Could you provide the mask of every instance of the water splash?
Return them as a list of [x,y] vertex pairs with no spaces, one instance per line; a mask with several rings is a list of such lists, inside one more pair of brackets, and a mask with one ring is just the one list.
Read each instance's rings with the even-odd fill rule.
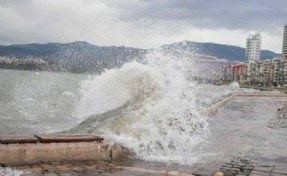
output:
[[5,167],[4,169],[4,167],[0,167],[0,176],[20,176],[24,173],[22,171],[16,170],[9,168]]
[[[208,133],[208,124],[205,118],[198,115],[198,110],[196,107],[197,82],[191,79],[191,74],[194,70],[191,58],[180,58],[161,51],[153,51],[147,55],[144,63],[131,62],[118,69],[108,70],[101,75],[92,78],[85,82],[83,86],[83,95],[77,113],[82,118],[89,117],[94,119],[102,117],[106,118],[110,115],[113,119],[106,123],[101,122],[93,125],[94,129],[90,124],[88,132],[99,133],[105,137],[115,140],[120,143],[129,148],[136,154],[136,157],[147,160],[187,162],[195,161],[194,153],[194,149],[198,147],[200,143],[204,142],[205,138]],[[84,123],[77,128],[81,131],[87,131],[87,126],[91,121]],[[128,103],[127,107],[118,109],[117,111],[109,111]],[[96,115],[104,112],[108,112],[102,115]]]
[[236,88],[240,88],[240,86],[238,82],[234,81],[235,82],[231,82],[230,85],[231,87]]
[[[217,86],[202,83],[208,83],[209,75],[213,78],[215,70],[207,71],[210,65],[214,65],[214,60],[199,58],[191,52],[171,51],[164,49],[149,51],[144,60],[127,63],[120,68],[107,70],[102,75],[95,75],[39,72],[5,71],[0,70],[1,88],[0,95],[1,99],[0,122],[0,134],[29,134],[59,131],[72,128],[69,132],[86,132],[95,133],[109,139],[114,140],[129,148],[141,159],[169,162],[190,163],[195,161],[209,134],[209,129],[206,117],[201,117],[198,112],[211,104],[221,96],[243,90],[237,87],[227,86]],[[198,78],[207,80],[199,84]]]

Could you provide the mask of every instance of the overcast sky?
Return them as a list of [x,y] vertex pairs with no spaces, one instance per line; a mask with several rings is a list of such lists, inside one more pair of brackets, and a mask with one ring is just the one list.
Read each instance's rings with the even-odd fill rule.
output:
[[235,45],[245,47],[246,36],[251,33],[260,32],[262,37],[262,49],[267,49],[282,53],[282,43],[283,27],[287,22],[287,0],[0,0],[0,44],[29,43],[40,42],[38,43],[57,42],[70,42],[79,40],[89,42],[98,45],[114,45],[118,46],[122,45],[143,48],[154,48],[161,45],[185,40],[203,42],[210,42]]

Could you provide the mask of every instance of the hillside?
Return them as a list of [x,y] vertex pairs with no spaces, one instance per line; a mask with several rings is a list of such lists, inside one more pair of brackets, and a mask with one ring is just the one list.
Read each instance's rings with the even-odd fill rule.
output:
[[[5,45],[0,45],[0,57],[5,57],[4,62],[8,58],[12,58],[17,60],[26,59],[34,60],[41,59],[48,63],[45,65],[45,69],[57,71],[80,72],[100,72],[106,69],[120,66],[125,63],[135,59],[141,60],[149,50],[127,47],[103,46],[98,46],[80,41],[69,43],[55,43],[39,44],[35,43],[33,44],[11,45],[3,46]],[[183,42],[175,43],[160,47],[167,51],[174,51],[181,52],[181,50],[190,51],[193,53],[203,54],[230,61],[244,61],[244,48],[230,45],[224,45],[212,43],[201,43],[186,41]],[[271,51],[263,50],[261,53],[261,59],[273,58],[280,55]],[[32,68],[32,66],[26,67],[24,66],[22,61],[22,68]],[[1,68],[9,68],[9,64],[5,64],[5,67],[0,67]],[[15,63],[11,68],[15,69]],[[17,69],[17,62],[16,67]]]
[[[241,47],[229,45],[225,45],[213,43],[202,43],[186,41],[165,45],[161,46],[166,49],[178,49],[186,51],[192,51],[201,54],[209,55],[223,59],[226,59],[230,61],[244,61],[244,59],[245,49]],[[280,56],[280,54],[267,50],[261,50],[261,58],[262,60],[269,59]]]
[[146,51],[141,49],[122,47],[108,46],[110,47],[102,47],[90,44],[86,42],[77,41],[75,42],[62,44],[60,43],[34,44],[18,45],[0,46],[0,56],[4,57],[21,59],[34,58],[39,58],[43,59],[49,63],[51,70],[61,71],[78,72],[100,72],[104,69],[108,68],[112,68],[116,66],[127,62],[135,58],[140,58]]

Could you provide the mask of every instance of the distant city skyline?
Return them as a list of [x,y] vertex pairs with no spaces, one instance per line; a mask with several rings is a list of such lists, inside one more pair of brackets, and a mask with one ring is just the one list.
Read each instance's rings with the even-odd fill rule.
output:
[[229,1],[227,0],[215,0],[211,1],[197,0],[186,1],[184,0],[171,0],[167,1],[153,0],[123,0],[119,1],[111,0],[20,0],[0,0],[0,44],[42,43],[53,42],[59,42],[86,41],[98,45],[106,45],[124,46],[143,48],[155,48],[164,44],[177,42],[185,40],[199,42],[208,42],[240,46],[245,47],[246,38],[248,34],[258,32],[261,34],[262,42],[261,49],[265,49],[274,51],[278,53],[282,53],[283,33],[284,25],[287,25],[287,0],[281,0],[272,1],[268,0],[261,0],[259,4],[257,0],[244,1],[238,0]]

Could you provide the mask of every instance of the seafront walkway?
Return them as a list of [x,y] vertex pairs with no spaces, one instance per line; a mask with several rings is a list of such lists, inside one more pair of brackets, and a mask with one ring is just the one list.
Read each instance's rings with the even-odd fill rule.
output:
[[94,176],[98,175],[101,176],[130,176],[128,175],[137,176],[207,176],[221,176],[225,175],[230,176],[287,176],[287,163],[262,163],[264,162],[257,163],[250,160],[237,158],[227,162],[219,161],[208,163],[198,163],[191,166],[174,164],[167,164],[155,162],[148,162],[130,159],[128,160],[113,162],[98,162],[92,161],[61,163],[44,163],[28,165],[13,167],[13,169],[22,171],[22,176],[40,175],[49,176],[85,176],[89,175]]
[[[188,165],[170,164],[155,162],[141,161],[126,157],[125,149],[113,142],[108,141],[98,136],[84,134],[68,135],[50,134],[48,135],[20,136],[0,136],[0,176],[5,175],[10,168],[14,171],[24,176],[33,175],[43,175],[50,176],[61,175],[65,176],[88,175],[114,176],[118,175],[153,176],[167,175],[186,176],[196,175],[197,176],[206,176],[210,175],[223,176],[250,176],[287,176],[287,156],[278,156],[277,162],[265,162],[249,158],[228,158],[228,160],[219,159],[216,161],[205,162]],[[200,114],[208,116],[212,114],[216,114],[219,109],[236,97],[269,97],[274,98],[278,97],[287,99],[287,94],[271,93],[267,94],[245,93],[236,93],[224,97],[220,100],[216,102],[211,106],[201,111]]]
[[240,88],[244,88],[255,89],[263,91],[271,91],[275,90],[277,91],[286,92],[287,90],[287,88],[285,87],[278,87],[264,86],[248,85],[241,84],[240,87]]

